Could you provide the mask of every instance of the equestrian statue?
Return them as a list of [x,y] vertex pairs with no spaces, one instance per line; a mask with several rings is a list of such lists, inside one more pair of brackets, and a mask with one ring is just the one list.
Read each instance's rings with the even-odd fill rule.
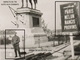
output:
[[[37,0],[29,0],[29,3],[30,3],[32,9],[33,9],[33,2],[34,2],[34,9],[36,9]],[[24,5],[24,0],[22,0],[22,9]],[[28,0],[26,0],[26,7],[28,7]],[[32,2],[33,1],[33,2]]]

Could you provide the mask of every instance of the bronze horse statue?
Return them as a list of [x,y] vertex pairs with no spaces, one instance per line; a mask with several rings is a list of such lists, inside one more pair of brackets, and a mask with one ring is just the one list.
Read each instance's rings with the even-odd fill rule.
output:
[[[34,4],[34,9],[36,9],[37,0],[33,0]],[[31,7],[33,10],[33,5],[32,0],[29,0],[30,5],[31,3]],[[24,1],[22,0],[22,8],[24,4]],[[26,0],[27,6],[28,8],[28,0]]]
[[[33,0],[35,6],[35,10],[36,8],[37,0]],[[32,0],[29,0],[30,4],[31,4],[31,8],[33,8]]]

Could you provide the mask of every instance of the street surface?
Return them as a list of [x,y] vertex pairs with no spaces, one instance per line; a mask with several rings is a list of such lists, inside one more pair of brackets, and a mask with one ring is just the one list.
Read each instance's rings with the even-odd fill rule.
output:
[[[34,53],[35,54],[42,52],[46,52],[45,53],[49,52],[53,53],[52,56],[47,57],[47,60],[50,60],[48,59],[53,60],[66,60],[64,59],[68,57],[67,56],[65,57],[64,58],[63,52],[64,50],[69,51],[71,51],[71,47],[69,43],[68,44],[64,44],[59,46],[53,47],[43,48],[45,49],[49,49],[46,51],[35,51],[30,53],[30,54]],[[0,60],[5,60],[5,59],[5,55],[7,59],[6,60],[13,60],[14,58],[14,50],[12,49],[6,49],[6,56],[5,53],[5,49],[0,49]],[[80,43],[80,41],[74,41],[74,45],[76,45]],[[29,49],[24,50],[28,53],[29,53]],[[22,48],[21,51],[24,51]],[[70,53],[69,53],[70,55],[72,54]],[[65,48],[65,46],[66,46],[66,47]],[[63,49],[63,47],[64,47],[64,48]],[[75,57],[76,57],[76,56],[75,55]],[[79,58],[80,58],[80,57],[79,56]]]

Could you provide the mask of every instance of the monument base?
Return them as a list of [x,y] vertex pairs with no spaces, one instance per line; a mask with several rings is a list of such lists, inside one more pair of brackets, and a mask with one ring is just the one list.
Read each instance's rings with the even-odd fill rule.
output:
[[[42,28],[32,28],[30,29],[31,28],[25,30],[25,47],[35,47],[39,47],[39,44],[46,42],[48,42],[48,40],[47,36],[44,32]],[[36,31],[36,32],[35,33],[35,31]],[[37,45],[38,46],[36,46],[36,45]]]
[[18,28],[24,28],[25,30],[25,44],[24,42],[25,47],[39,47],[40,44],[46,42],[48,42],[48,39],[46,34],[42,28],[40,27],[42,27],[41,18],[41,17],[43,13],[41,13],[41,11],[36,9],[26,8],[17,8],[17,13],[16,13],[18,21],[17,19],[18,26],[19,24]]

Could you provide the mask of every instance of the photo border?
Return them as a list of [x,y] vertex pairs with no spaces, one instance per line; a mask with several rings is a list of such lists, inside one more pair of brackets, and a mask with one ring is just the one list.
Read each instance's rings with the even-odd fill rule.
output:
[[[25,51],[25,29],[5,29],[5,44],[6,42],[6,31],[9,30],[13,30],[20,31],[24,31],[24,53]],[[16,57],[12,58],[6,58],[6,43],[5,46],[5,59],[17,59],[19,58],[14,58]],[[25,59],[25,53],[23,58]],[[20,58],[22,58],[21,56]]]

